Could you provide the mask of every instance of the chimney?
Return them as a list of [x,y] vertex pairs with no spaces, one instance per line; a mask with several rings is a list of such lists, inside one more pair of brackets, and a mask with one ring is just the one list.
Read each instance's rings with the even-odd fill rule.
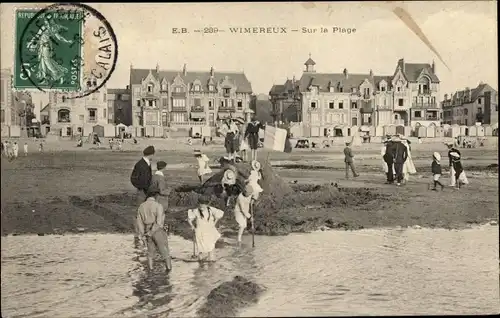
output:
[[348,72],[346,68],[343,70],[343,73],[346,79],[347,77],[348,79]]
[[186,76],[187,72],[187,64],[184,64],[183,69],[183,76]]
[[370,77],[373,77],[373,72],[371,68],[369,73]]
[[403,58],[398,61],[398,65],[404,73],[405,71],[405,65],[404,58]]
[[157,62],[156,67],[156,71],[158,74],[159,70],[159,65]]
[[213,77],[214,75],[214,70],[213,65],[210,70],[210,76]]
[[432,67],[431,65],[432,71],[435,75],[435,62],[433,59],[432,63]]
[[126,85],[126,90],[129,90],[130,89],[129,85]]

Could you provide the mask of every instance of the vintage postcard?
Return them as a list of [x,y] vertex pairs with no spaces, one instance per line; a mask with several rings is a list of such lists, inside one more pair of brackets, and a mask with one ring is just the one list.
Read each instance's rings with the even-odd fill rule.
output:
[[0,3],[1,213],[1,317],[234,317],[499,314],[498,157],[498,42],[496,1],[428,1],[310,2],[110,3]]

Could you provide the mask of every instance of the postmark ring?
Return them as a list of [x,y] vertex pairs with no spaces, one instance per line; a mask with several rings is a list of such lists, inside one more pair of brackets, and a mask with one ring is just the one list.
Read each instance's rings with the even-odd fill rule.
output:
[[[116,36],[112,27],[105,17],[95,9],[82,3],[57,3],[38,10],[22,9],[16,11],[16,38],[18,45],[15,73],[14,86],[21,89],[35,88],[43,92],[50,90],[75,91],[81,91],[75,96],[70,96],[66,98],[79,98],[87,96],[97,91],[104,86],[114,72],[118,57],[118,45]],[[99,47],[93,56],[84,50],[92,47],[88,40],[98,41],[95,45]],[[70,40],[62,34],[70,32],[72,28],[78,30],[73,30],[73,36]],[[22,17],[29,18],[23,27],[20,21]],[[32,36],[31,41],[25,42],[29,32]],[[31,51],[32,55],[30,59],[25,58]],[[91,21],[92,16],[98,21]],[[91,32],[86,34],[87,27]]]

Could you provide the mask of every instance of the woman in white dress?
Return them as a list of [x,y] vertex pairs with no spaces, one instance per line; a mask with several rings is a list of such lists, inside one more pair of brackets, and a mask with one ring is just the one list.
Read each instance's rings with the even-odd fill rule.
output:
[[403,166],[403,173],[404,179],[403,179],[405,183],[410,180],[409,179],[409,175],[414,174],[416,174],[416,169],[412,159],[411,152],[411,148],[407,140],[403,138],[401,140],[402,144],[406,146],[408,152],[408,156]]
[[[188,210],[188,221],[194,233],[194,238],[198,253],[198,259],[201,261],[205,259],[209,261],[215,261],[214,251],[216,242],[221,236],[216,227],[217,222],[223,217],[224,213],[222,210],[209,206],[210,201],[209,197],[201,196],[198,202],[198,208]],[[206,253],[207,257],[203,258]]]
[[203,177],[204,175],[212,173],[212,171],[210,167],[209,166],[209,158],[199,150],[194,150],[194,155],[197,160],[198,165],[197,172],[200,183],[203,184]]
[[260,186],[258,182],[262,177],[260,170],[261,172],[261,164],[257,160],[253,160],[252,163],[252,169],[248,178],[248,183],[251,187],[253,190],[252,197],[254,200],[258,200],[260,193],[264,191],[263,190],[261,186]]

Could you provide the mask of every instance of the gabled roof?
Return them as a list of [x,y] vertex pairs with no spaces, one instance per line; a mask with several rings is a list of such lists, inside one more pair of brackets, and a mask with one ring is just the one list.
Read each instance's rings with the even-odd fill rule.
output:
[[394,77],[387,75],[383,76],[374,76],[374,80],[375,84],[378,88],[378,86],[382,80],[386,80],[385,81],[389,87],[390,85],[391,87],[392,78]]
[[273,85],[270,91],[270,94],[279,94],[285,91],[284,90],[285,85]]
[[[480,83],[476,88],[470,89],[470,102],[468,99],[467,103],[475,102],[479,97],[483,96],[485,91],[491,91],[496,92],[496,90],[486,83]],[[456,92],[450,96],[451,97],[447,100],[459,100],[465,97],[467,89],[465,89]]]
[[432,66],[430,64],[426,63],[405,63],[404,66],[404,74],[406,78],[409,82],[415,82],[419,79],[418,78],[424,69],[426,70],[430,77],[432,82],[438,83],[439,81],[438,77],[436,75],[432,70]]
[[[197,78],[204,85],[208,85],[210,78],[210,72],[191,71],[187,71],[185,76],[182,71],[172,70],[161,70],[158,72],[154,69],[130,69],[130,84],[141,84],[141,81],[147,77],[150,71],[156,80],[160,81],[164,78],[170,82],[177,76],[180,76],[185,83],[193,83]],[[252,87],[245,74],[241,72],[214,72],[214,81],[219,82],[226,77],[237,86],[237,93],[252,93]]]
[[316,63],[310,58],[303,64],[307,66],[310,65],[316,65]]
[[366,79],[371,83],[374,84],[374,77],[372,77],[368,74],[348,74],[347,78],[343,73],[309,73],[305,72],[302,76],[298,83],[301,92],[308,90],[309,86],[314,85],[319,87],[320,91],[328,92],[329,85],[335,87],[342,86],[345,92],[350,91],[354,87],[358,88]]
[[288,79],[283,86],[284,86],[283,88],[285,92],[287,92],[293,90],[294,90],[294,88],[292,80]]

